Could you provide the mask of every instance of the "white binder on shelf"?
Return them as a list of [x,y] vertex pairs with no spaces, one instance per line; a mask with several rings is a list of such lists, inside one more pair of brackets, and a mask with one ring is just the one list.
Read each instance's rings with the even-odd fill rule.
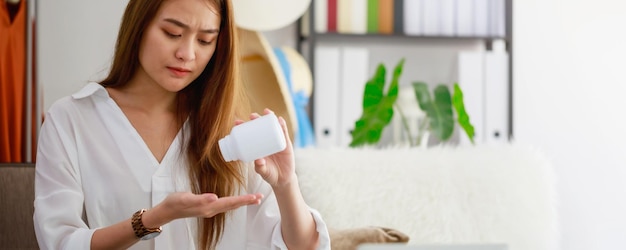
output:
[[350,27],[351,32],[349,33],[360,34],[365,34],[367,31],[367,1],[361,0],[352,0],[351,7],[351,13],[350,11],[351,23],[350,21],[351,29]]
[[355,127],[355,123],[362,114],[362,106],[364,89],[368,79],[369,53],[368,49],[357,47],[345,47],[342,49],[341,62],[341,79],[339,91],[339,146],[344,147],[348,147],[352,139],[351,133]]
[[474,34],[473,29],[474,31],[474,9],[473,11],[474,5],[473,0],[456,0],[456,21],[455,19],[456,26],[456,36],[473,36]]
[[474,36],[485,37],[489,35],[489,10],[490,0],[472,0],[473,2],[474,19],[473,26]]
[[314,65],[315,69],[314,78],[314,112],[313,119],[316,142],[316,147],[323,148],[335,147],[338,143],[338,137],[339,97],[339,89],[340,73],[341,51],[339,47],[327,46],[317,46],[315,50],[315,60]]
[[315,20],[314,22],[315,28],[315,32],[320,33],[326,33],[328,29],[328,1],[326,0],[315,0],[314,2],[313,0],[314,8],[314,16]]
[[404,1],[403,18],[404,16],[404,34],[412,36],[418,36],[423,34],[423,0],[395,0],[398,1]]
[[508,124],[509,120],[509,68],[508,53],[502,49],[491,51],[485,53],[485,103],[485,129],[487,134],[486,139],[486,143],[492,144],[497,143],[503,143],[508,142],[509,128]]
[[489,18],[490,16],[489,27],[490,31],[489,31],[492,36],[499,37],[505,37],[506,26],[505,9],[506,8],[505,4],[505,0],[490,0],[490,10]]
[[[473,124],[475,133],[474,140],[476,145],[482,144],[485,140],[486,135],[485,130],[485,117],[484,113],[485,101],[484,68],[484,52],[480,51],[463,51],[458,53],[458,82],[463,92],[465,108],[470,118],[470,122]],[[460,145],[471,145],[471,141],[463,130],[460,134]],[[459,127],[458,129],[463,129]]]
[[441,9],[442,4],[441,1],[443,0],[422,0],[423,6],[423,34],[429,36],[437,36],[442,34],[441,21],[442,12]]
[[457,0],[438,0],[441,2],[440,5],[440,34],[443,36],[454,36],[456,32],[455,24],[456,16],[455,9]]

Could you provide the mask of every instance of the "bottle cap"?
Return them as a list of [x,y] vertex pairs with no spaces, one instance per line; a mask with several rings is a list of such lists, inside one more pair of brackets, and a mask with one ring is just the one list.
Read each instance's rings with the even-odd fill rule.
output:
[[218,144],[221,151],[223,157],[226,162],[229,162],[235,160],[235,156],[233,151],[231,147],[232,143],[229,135],[228,135],[218,141]]

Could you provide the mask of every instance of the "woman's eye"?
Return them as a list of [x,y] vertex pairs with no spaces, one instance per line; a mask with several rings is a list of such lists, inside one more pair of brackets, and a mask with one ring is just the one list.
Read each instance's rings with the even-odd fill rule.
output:
[[202,45],[209,45],[212,43],[210,41],[200,40],[199,39],[199,43]]
[[182,35],[175,34],[165,31],[164,31],[167,36],[173,38],[177,38],[181,36]]

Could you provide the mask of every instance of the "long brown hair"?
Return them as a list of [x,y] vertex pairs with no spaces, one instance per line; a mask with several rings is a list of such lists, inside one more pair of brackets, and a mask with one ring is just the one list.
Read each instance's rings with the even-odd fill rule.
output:
[[[228,163],[224,161],[217,146],[218,140],[228,134],[234,123],[235,118],[242,117],[249,109],[239,78],[237,40],[238,41],[231,0],[206,0],[218,10],[221,18],[220,29],[214,54],[200,76],[186,87],[177,93],[177,118],[180,126],[187,120],[189,133],[184,133],[187,158],[189,162],[189,175],[192,192],[197,193],[213,193],[220,197],[235,195],[244,184],[244,178],[239,163]],[[100,83],[104,86],[115,88],[127,84],[139,66],[139,47],[145,30],[153,19],[164,0],[130,0],[125,11],[118,36],[113,61],[109,75]],[[199,219],[198,241],[201,249],[213,249],[222,236],[227,215],[222,213],[210,218]]]

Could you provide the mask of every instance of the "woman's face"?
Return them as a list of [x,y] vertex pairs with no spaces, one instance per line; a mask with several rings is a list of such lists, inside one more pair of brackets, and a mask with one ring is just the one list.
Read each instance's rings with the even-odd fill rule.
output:
[[168,91],[176,92],[184,88],[200,75],[211,58],[215,50],[221,20],[218,11],[206,0],[166,0],[162,4],[158,12],[145,31],[141,42],[139,54],[140,67],[138,75],[149,82],[153,82]]

